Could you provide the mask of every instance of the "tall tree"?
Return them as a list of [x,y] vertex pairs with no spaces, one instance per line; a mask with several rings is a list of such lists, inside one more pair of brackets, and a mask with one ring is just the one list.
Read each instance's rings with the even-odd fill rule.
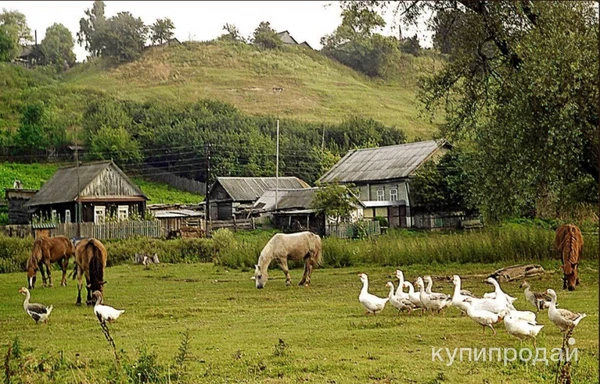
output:
[[104,34],[106,30],[105,5],[104,1],[96,0],[91,9],[88,9],[84,12],[87,17],[80,18],[80,29],[77,35],[77,40],[78,44],[83,45],[88,52],[93,56],[100,56],[105,46],[105,38]]
[[174,24],[171,19],[167,18],[157,19],[155,23],[150,26],[151,40],[153,45],[157,43],[161,45],[173,38],[174,34],[173,30],[175,29]]
[[14,36],[17,40],[17,44],[21,45],[25,45],[32,41],[31,31],[27,24],[26,18],[24,14],[18,11],[14,10],[10,11],[3,8],[0,14],[0,26],[11,27],[15,34]]
[[561,191],[587,174],[599,182],[598,160],[600,156],[597,131],[599,122],[598,97],[598,13],[594,2],[556,2],[461,0],[431,2],[418,0],[408,2],[377,1],[343,2],[344,8],[359,6],[369,9],[396,6],[403,22],[413,22],[426,13],[436,15],[446,8],[460,13],[460,22],[453,33],[453,46],[447,63],[436,73],[423,79],[420,99],[429,111],[444,110],[447,121],[441,133],[457,144],[461,140],[474,146],[477,154],[471,164],[478,177],[478,189],[490,219],[511,215],[536,215],[537,202],[551,200],[559,207]]
[[137,18],[128,12],[121,12],[107,20],[107,29],[105,33],[105,47],[102,54],[116,59],[119,61],[131,61],[140,56],[147,40],[148,28],[139,17]]
[[52,64],[59,64],[61,65],[66,62],[71,67],[75,62],[75,55],[73,51],[74,45],[74,40],[70,31],[62,24],[56,23],[47,28],[45,36],[42,42],[41,48],[44,54],[46,62]]
[[321,40],[323,47],[323,53],[352,68],[373,77],[378,76],[384,76],[389,70],[389,65],[399,58],[398,41],[392,37],[385,37],[374,32],[385,25],[384,19],[374,11],[363,8],[350,6],[342,11],[342,23],[332,34],[324,36]]
[[270,22],[264,22],[263,20],[255,30],[253,36],[253,43],[259,47],[266,49],[279,49],[283,46],[283,42],[277,35],[274,29],[270,27]]
[[11,34],[11,33],[3,24],[0,28],[0,61],[10,61],[16,57],[18,50],[18,45],[16,41]]
[[219,39],[222,40],[245,42],[244,38],[241,34],[238,28],[233,24],[226,23],[222,28],[226,33],[220,36]]

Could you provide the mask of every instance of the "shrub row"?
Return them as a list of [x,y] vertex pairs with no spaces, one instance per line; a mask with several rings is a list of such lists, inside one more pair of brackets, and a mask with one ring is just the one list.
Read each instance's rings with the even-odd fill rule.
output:
[[[328,267],[344,267],[366,264],[384,266],[437,263],[441,264],[478,262],[485,263],[505,262],[510,263],[537,261],[555,257],[553,249],[554,231],[545,229],[512,224],[507,226],[489,228],[483,231],[469,233],[463,232],[447,233],[398,231],[369,240],[355,240],[332,238],[323,239],[324,265]],[[219,265],[246,270],[253,268],[262,249],[275,231],[268,231],[234,234],[228,230],[217,230],[211,239],[185,239],[165,240],[141,238],[104,241],[109,255],[108,266],[131,263],[136,253],[158,254],[162,263],[181,263],[212,262]],[[33,243],[33,238],[20,239],[0,236],[0,273],[23,271]],[[585,236],[583,259],[593,260],[598,257],[598,236]],[[290,268],[300,267],[302,262],[290,263]]]

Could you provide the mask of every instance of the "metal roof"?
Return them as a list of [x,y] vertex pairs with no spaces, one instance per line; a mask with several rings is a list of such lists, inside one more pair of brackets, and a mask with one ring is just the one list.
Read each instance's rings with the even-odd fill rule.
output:
[[[312,187],[314,188],[278,190],[278,199],[277,210],[304,209],[312,209],[311,207],[316,191],[320,188],[316,187]],[[255,210],[270,211],[275,209],[275,190],[267,190],[256,202],[253,207]],[[365,207],[364,203],[358,200],[358,205]]]
[[156,210],[151,212],[153,216],[158,219],[177,218],[198,217],[205,216],[202,212],[186,209],[172,209],[168,210]]
[[427,141],[381,147],[351,150],[332,168],[320,178],[318,182],[333,182],[337,179],[340,182],[374,181],[404,178],[409,176],[422,164],[441,148],[450,145],[443,141],[437,141],[431,140]]
[[[218,182],[226,191],[232,199],[234,201],[244,202],[245,201],[255,201],[262,196],[265,191],[276,188],[276,177],[217,177],[216,181],[211,188],[211,192]],[[311,188],[308,184],[302,180],[296,177],[279,177],[278,189],[292,189]]]
[[[52,176],[42,187],[24,206],[36,206],[62,203],[75,201],[78,194],[88,186],[101,172],[110,167],[112,167],[134,189],[138,196],[147,197],[125,174],[124,172],[111,161],[105,161],[81,165],[78,172],[76,165],[60,168]],[[80,191],[77,191],[77,175],[79,172],[79,179]]]

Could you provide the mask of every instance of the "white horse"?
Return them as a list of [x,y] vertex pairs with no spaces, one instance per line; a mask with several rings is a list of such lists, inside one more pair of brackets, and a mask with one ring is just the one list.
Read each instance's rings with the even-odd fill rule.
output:
[[271,261],[276,260],[286,276],[286,286],[291,286],[291,277],[289,273],[287,259],[296,260],[305,260],[305,264],[304,273],[299,285],[309,286],[312,270],[315,265],[321,265],[322,261],[322,255],[321,238],[317,235],[306,231],[290,234],[279,233],[274,235],[265,246],[261,252],[255,270],[254,278],[256,283],[256,288],[261,289],[264,287],[268,279],[268,273],[267,271]]

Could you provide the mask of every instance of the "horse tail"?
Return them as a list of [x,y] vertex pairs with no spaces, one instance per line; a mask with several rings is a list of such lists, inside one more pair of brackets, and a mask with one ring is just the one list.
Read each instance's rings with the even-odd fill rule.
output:
[[315,252],[314,259],[318,266],[321,267],[323,266],[322,245],[321,239],[319,235],[315,234],[311,234],[314,238],[315,244]]
[[101,250],[96,243],[97,240],[91,239],[86,246],[86,252],[88,257],[89,263],[89,269],[90,281],[92,292],[97,290],[102,292],[102,285],[104,284],[103,277],[104,267],[102,258],[102,254]]

